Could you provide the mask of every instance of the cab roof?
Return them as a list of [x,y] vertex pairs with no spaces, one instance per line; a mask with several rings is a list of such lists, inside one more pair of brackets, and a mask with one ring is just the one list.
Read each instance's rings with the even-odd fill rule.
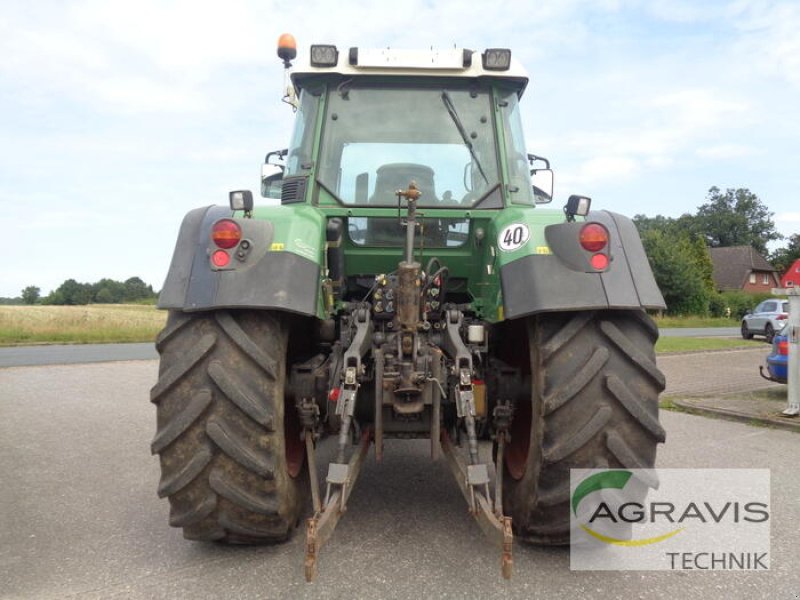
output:
[[446,77],[464,79],[491,79],[508,82],[518,89],[517,93],[521,96],[529,80],[527,72],[513,57],[509,49],[488,49],[481,53],[470,49],[418,50],[394,49],[364,49],[353,47],[343,51],[332,45],[312,45],[306,55],[293,66],[290,74],[293,84],[301,88],[304,81],[315,76],[331,74],[347,77],[373,76],[396,77]]

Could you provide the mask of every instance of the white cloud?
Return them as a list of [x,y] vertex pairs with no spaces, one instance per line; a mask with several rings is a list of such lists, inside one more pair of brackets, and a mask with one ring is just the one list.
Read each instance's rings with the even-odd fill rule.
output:
[[698,157],[719,160],[723,160],[743,158],[754,155],[756,152],[755,148],[739,144],[718,144],[698,148],[695,153]]
[[590,159],[582,164],[577,175],[577,180],[589,183],[607,181],[617,181],[629,178],[638,172],[640,168],[640,162],[633,158],[622,156],[605,156]]
[[797,33],[800,28],[800,6],[795,2],[766,2],[762,0],[741,0],[736,4],[740,17],[734,24],[743,34],[735,43],[739,56],[753,67],[785,79],[800,88],[800,38]]
[[783,212],[776,215],[775,219],[782,222],[787,223],[795,223],[800,224],[800,212]]
[[669,120],[677,127],[686,130],[701,128],[705,129],[717,126],[734,117],[745,113],[748,109],[748,105],[745,101],[730,100],[724,91],[708,89],[697,89],[693,88],[680,90],[666,94],[653,100],[652,104],[654,108],[663,109],[668,113]]
[[93,99],[102,103],[105,107],[124,114],[150,113],[165,112],[171,113],[186,112],[208,112],[211,107],[208,96],[189,86],[169,82],[165,80],[159,81],[152,77],[146,77],[141,75],[123,76],[114,75],[101,79],[93,78],[87,82],[84,89],[92,95]]

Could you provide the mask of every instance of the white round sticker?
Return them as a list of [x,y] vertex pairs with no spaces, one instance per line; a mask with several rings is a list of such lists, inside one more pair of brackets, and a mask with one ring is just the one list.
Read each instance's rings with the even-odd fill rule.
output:
[[505,227],[499,234],[497,245],[503,251],[512,251],[521,247],[529,240],[530,234],[528,226],[522,223],[514,223]]

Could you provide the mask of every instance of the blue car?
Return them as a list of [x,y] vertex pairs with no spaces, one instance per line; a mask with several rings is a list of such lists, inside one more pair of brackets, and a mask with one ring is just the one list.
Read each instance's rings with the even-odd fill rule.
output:
[[788,331],[788,325],[782,328],[779,333],[773,337],[771,353],[767,357],[767,368],[768,374],[764,374],[764,367],[760,366],[760,373],[764,378],[774,382],[786,384],[787,382],[789,346]]

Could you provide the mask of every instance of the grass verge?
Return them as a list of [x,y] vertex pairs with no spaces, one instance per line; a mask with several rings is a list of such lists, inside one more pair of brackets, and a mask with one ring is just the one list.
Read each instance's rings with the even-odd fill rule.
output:
[[99,343],[152,342],[166,322],[166,311],[158,311],[153,305],[88,305],[84,306],[0,306],[0,345],[11,345],[45,343]]
[[750,340],[723,338],[679,337],[660,337],[656,345],[656,353],[684,352],[693,352],[718,350],[761,348],[768,348],[762,340]]
[[653,317],[659,328],[705,328],[728,327],[740,327],[740,321],[733,319],[702,317]]

